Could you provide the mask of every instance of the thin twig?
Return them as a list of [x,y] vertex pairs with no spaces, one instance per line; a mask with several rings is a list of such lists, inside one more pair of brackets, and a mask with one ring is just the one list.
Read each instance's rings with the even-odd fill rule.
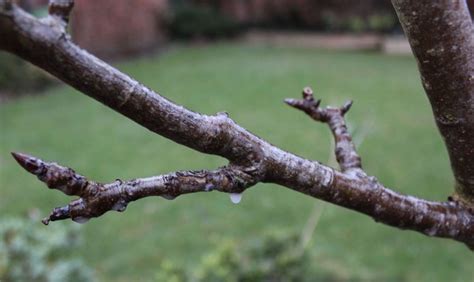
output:
[[160,196],[166,199],[170,200],[184,194],[199,192],[219,191],[229,193],[241,193],[255,182],[253,178],[238,168],[229,166],[211,171],[207,170],[195,171],[182,171],[156,176],[125,181],[117,180],[111,183],[103,184],[91,181],[69,168],[53,163],[45,162],[37,158],[22,153],[12,153],[19,164],[29,172],[35,175],[50,188],[58,190],[68,195],[75,195],[81,197],[62,207],[55,208],[48,217],[42,221],[47,225],[51,221],[61,220],[71,218],[75,221],[82,223],[94,217],[98,217],[111,210],[123,212],[129,203],[145,197],[154,196]]
[[362,171],[361,159],[357,153],[350,134],[349,133],[345,122],[344,115],[348,112],[352,105],[352,101],[347,101],[341,108],[334,108],[330,107],[322,108],[320,107],[321,99],[315,100],[313,96],[313,91],[309,86],[303,89],[303,99],[299,100],[293,99],[284,99],[287,104],[304,112],[316,121],[327,123],[330,128],[335,140],[335,150],[336,158],[343,172],[354,170]]

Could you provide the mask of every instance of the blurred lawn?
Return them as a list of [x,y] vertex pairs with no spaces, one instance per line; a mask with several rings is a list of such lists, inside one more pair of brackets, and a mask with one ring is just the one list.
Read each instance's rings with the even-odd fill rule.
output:
[[[196,111],[211,114],[225,110],[238,123],[277,146],[303,156],[324,162],[328,159],[331,139],[327,127],[312,121],[303,114],[284,105],[281,101],[287,97],[299,97],[303,86],[311,85],[324,104],[339,105],[349,98],[356,101],[347,118],[353,128],[371,127],[359,150],[366,170],[397,191],[435,200],[444,200],[451,191],[452,179],[446,152],[435,127],[429,106],[421,87],[414,59],[406,57],[392,57],[368,53],[341,53],[304,49],[292,49],[223,45],[215,45],[201,48],[177,48],[161,56],[149,57],[118,64],[119,68],[174,101]],[[0,166],[0,216],[23,214],[36,207],[46,216],[53,207],[66,204],[70,200],[56,191],[51,191],[19,167],[9,155],[10,150],[25,152],[50,160],[54,160],[98,181],[143,177],[183,169],[213,168],[226,163],[222,158],[203,155],[178,145],[148,131],[69,87],[60,87],[42,95],[26,97],[1,105]],[[218,193],[195,194],[168,201],[158,198],[150,198],[131,204],[124,214],[109,213],[82,226],[86,236],[85,245],[80,254],[98,273],[101,280],[129,281],[154,277],[158,260],[165,258],[191,265],[217,243],[220,238],[232,238],[244,241],[274,229],[301,230],[316,200],[274,185],[258,185],[246,192],[240,205],[233,205],[226,194]],[[431,281],[474,281],[474,255],[463,245],[448,240],[431,239],[410,231],[401,231],[378,224],[366,216],[327,204],[312,240],[311,251],[314,255],[315,271],[332,272],[341,279]],[[60,222],[52,224],[73,224]]]

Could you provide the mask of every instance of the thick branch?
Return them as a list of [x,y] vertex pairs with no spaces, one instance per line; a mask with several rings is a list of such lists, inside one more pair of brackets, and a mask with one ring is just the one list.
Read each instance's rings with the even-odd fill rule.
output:
[[[258,143],[258,139],[236,124],[225,115],[207,116],[189,110],[175,104],[126,75],[73,44],[65,34],[63,29],[57,28],[51,28],[50,24],[36,19],[16,6],[9,10],[0,10],[0,48],[9,51],[42,68],[82,92],[107,106],[124,115],[150,130],[200,152],[219,155],[229,159],[252,162],[250,153],[259,149],[248,145]],[[244,136],[244,138],[232,138],[236,135]]]
[[291,106],[301,110],[315,120],[328,124],[335,139],[335,150],[336,158],[342,171],[346,172],[350,170],[356,170],[361,171],[361,159],[357,153],[350,134],[349,133],[345,121],[344,116],[349,110],[352,105],[352,101],[348,101],[340,108],[333,108],[329,107],[323,108],[319,107],[321,100],[314,101],[313,90],[307,86],[303,91],[303,100],[287,99],[284,101]]
[[391,0],[394,6],[417,60],[423,86],[431,104],[437,125],[445,141],[449,155],[456,182],[456,192],[461,199],[474,204],[474,26],[465,0],[422,1],[418,0]]
[[[430,202],[398,194],[382,186],[375,178],[367,176],[362,170],[350,170],[351,173],[338,172],[331,168],[284,151],[257,137],[236,124],[224,114],[213,116],[202,115],[188,110],[171,102],[73,44],[64,33],[41,20],[36,19],[15,6],[7,7],[4,0],[0,0],[0,48],[15,54],[48,71],[77,89],[151,130],[176,142],[205,153],[220,155],[231,161],[226,168],[202,173],[184,172],[184,179],[175,174],[166,175],[173,179],[178,178],[172,187],[178,191],[205,191],[208,177],[219,179],[221,186],[229,169],[236,178],[245,175],[245,185],[223,189],[227,192],[232,191],[241,192],[245,188],[259,182],[277,183],[294,190],[368,215],[383,223],[400,228],[414,230],[428,235],[455,239],[474,248],[474,212],[463,204],[454,202]],[[83,215],[87,218],[97,216],[113,207],[122,194],[115,192],[130,186],[133,182],[97,184],[102,194],[86,195],[80,190],[95,191],[91,188],[87,189],[79,183],[91,182],[69,170],[53,164],[43,165],[47,172],[51,169],[64,176],[47,180],[49,176],[40,176],[48,183],[64,184],[55,187],[61,191],[76,195],[80,193],[82,200],[78,209],[81,213],[71,214],[70,206],[54,210],[52,218],[59,219],[68,215],[74,217]],[[133,191],[152,187],[155,195],[168,195],[168,186],[155,183],[168,183],[163,175],[134,184]],[[16,155],[17,160],[28,170],[43,175],[44,168],[28,156]],[[348,136],[341,113],[340,118],[328,124],[338,134]],[[344,165],[357,168],[360,164],[354,165],[340,157]],[[99,203],[92,213],[87,207]],[[189,178],[194,184],[187,187]],[[350,145],[350,138],[345,138],[345,142]],[[145,183],[144,188],[138,183]]]

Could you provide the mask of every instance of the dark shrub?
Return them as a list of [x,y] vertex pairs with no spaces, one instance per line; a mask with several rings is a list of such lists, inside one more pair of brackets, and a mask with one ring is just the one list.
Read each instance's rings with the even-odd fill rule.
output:
[[160,263],[155,277],[156,281],[172,281],[176,282],[193,281],[199,282],[203,281],[210,282],[224,281],[235,282],[254,282],[261,281],[272,282],[295,281],[303,282],[310,281],[338,281],[337,274],[323,269],[315,270],[317,264],[308,252],[302,248],[300,234],[291,232],[283,232],[279,231],[261,235],[257,238],[241,243],[231,240],[222,241],[190,269],[184,267],[169,260],[164,260]]
[[184,3],[175,6],[172,18],[169,25],[171,35],[178,38],[191,39],[213,39],[231,37],[237,35],[241,29],[238,23],[230,18],[225,16],[218,12],[218,10],[211,6],[193,4],[189,3]]

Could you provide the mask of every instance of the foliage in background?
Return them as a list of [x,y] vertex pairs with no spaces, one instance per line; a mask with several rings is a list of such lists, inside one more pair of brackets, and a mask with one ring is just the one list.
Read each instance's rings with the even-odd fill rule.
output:
[[72,253],[81,243],[81,238],[77,225],[69,224],[59,224],[46,228],[37,220],[18,218],[1,218],[0,225],[0,281],[49,281],[53,282],[66,281],[94,281],[93,271],[80,260],[72,257]]
[[336,0],[301,0],[297,1],[287,0],[281,0],[277,1],[269,0],[252,0],[248,1],[230,0],[187,0],[186,2],[198,3],[200,5],[213,7],[222,13],[236,20],[241,24],[247,27],[266,28],[274,30],[284,29],[285,30],[305,30],[336,33],[341,32],[385,32],[401,31],[396,15],[389,1],[367,0],[358,1]]
[[235,36],[241,31],[240,25],[235,21],[230,18],[225,16],[212,6],[203,6],[185,2],[174,5],[173,10],[173,15],[170,20],[169,27],[171,36],[183,39],[208,39],[227,38]]
[[398,30],[398,22],[395,15],[386,13],[376,13],[371,15],[367,17],[363,17],[355,15],[346,17],[341,17],[333,13],[324,13],[322,16],[322,27],[324,31],[331,32],[349,32],[355,33],[366,32],[389,33]]
[[12,94],[16,94],[33,91],[37,92],[42,90],[53,83],[53,79],[43,71],[28,63],[21,59],[9,54],[0,51],[0,93],[3,91],[11,92]]
[[[227,240],[219,243],[217,247],[202,258],[200,262],[191,270],[187,272],[183,269],[180,269],[168,261],[164,261],[156,277],[158,281],[169,281],[175,279],[178,281],[187,281],[191,280],[202,281],[279,281],[281,280],[292,281],[302,280],[305,272],[306,261],[305,256],[296,252],[298,241],[298,237],[287,234],[278,234],[274,233],[246,244],[239,244],[235,241],[231,240]],[[179,280],[184,278],[187,280]]]
[[305,5],[290,5],[285,9],[276,9],[271,5],[263,12],[263,18],[242,20],[230,15],[232,12],[224,10],[217,2],[204,3],[193,1],[177,1],[172,7],[172,15],[169,26],[171,35],[178,38],[213,38],[231,37],[249,28],[259,28],[277,30],[306,30],[339,33],[355,33],[366,32],[389,33],[396,31],[401,31],[396,15],[391,10],[387,11],[374,8],[365,14],[361,12],[343,13],[335,7],[318,10],[315,6],[306,7],[311,11],[316,9],[314,17],[308,20],[308,11],[305,11]]
[[327,281],[334,281],[338,279],[331,274],[323,275],[316,275],[311,271],[315,266],[314,260],[301,246],[301,239],[299,233],[277,231],[270,233],[244,243],[239,243],[234,240],[226,240],[219,243],[217,247],[202,258],[191,270],[187,270],[174,264],[168,260],[162,262],[155,277],[156,281],[171,281],[175,282],[188,281],[202,281],[211,282],[226,281],[233,282],[244,281],[248,282],[253,281],[314,281],[315,277]]

